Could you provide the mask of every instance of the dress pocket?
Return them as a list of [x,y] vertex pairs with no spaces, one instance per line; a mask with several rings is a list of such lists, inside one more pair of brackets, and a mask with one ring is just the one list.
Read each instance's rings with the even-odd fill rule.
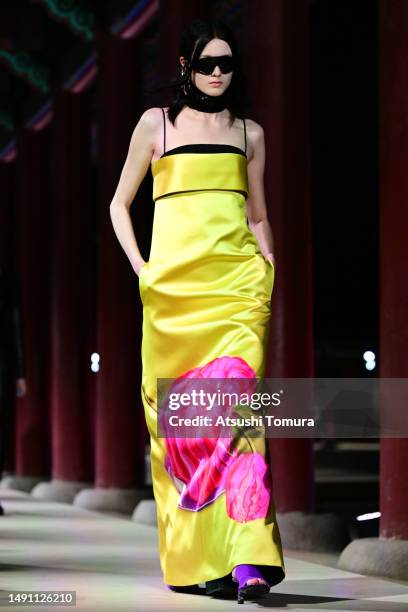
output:
[[274,284],[275,272],[275,265],[268,259],[264,257],[262,253],[256,253],[258,260],[261,260],[265,275],[264,279],[266,292],[269,298],[271,298]]
[[266,258],[264,258],[264,261],[273,268],[274,272],[276,270],[275,266],[271,260]]
[[267,266],[272,267],[275,271],[275,266],[267,257],[266,259],[262,253],[256,253],[256,256],[263,261],[264,265]]
[[261,254],[262,260],[263,258],[264,263],[268,268],[272,268],[274,274],[276,271],[275,264],[273,263],[272,262],[270,259],[266,258]]
[[142,292],[144,285],[144,281],[146,273],[146,269],[149,264],[149,261],[147,261],[142,267],[139,272],[138,279],[139,289],[139,293],[142,298]]

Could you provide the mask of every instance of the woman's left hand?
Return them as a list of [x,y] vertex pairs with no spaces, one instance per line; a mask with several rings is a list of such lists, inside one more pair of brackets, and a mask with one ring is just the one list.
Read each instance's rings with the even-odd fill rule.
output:
[[270,252],[265,255],[265,259],[268,259],[273,265],[276,269],[276,266],[275,259],[273,253]]

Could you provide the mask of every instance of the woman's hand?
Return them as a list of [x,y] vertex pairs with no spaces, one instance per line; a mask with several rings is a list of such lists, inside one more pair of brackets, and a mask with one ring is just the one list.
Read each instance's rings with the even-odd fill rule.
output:
[[[265,141],[263,128],[258,124],[252,120],[248,120],[248,135],[250,148],[253,152],[248,164],[248,175],[249,195],[247,199],[247,210],[248,226],[256,238],[260,249],[265,259],[270,261],[275,268],[276,266],[273,252],[268,250],[274,248],[274,243],[272,229],[268,219],[266,202],[265,198],[264,181],[265,155]],[[265,250],[269,251],[264,255]]]
[[268,259],[273,265],[276,269],[276,265],[274,256],[272,252],[265,254],[265,259]]
[[141,265],[139,265],[138,269],[136,273],[137,273],[138,277],[140,277],[140,273],[142,268],[146,265],[146,263],[148,262],[142,261]]
[[109,208],[114,231],[130,262],[133,270],[138,274],[139,265],[142,260],[140,251],[137,244],[133,226],[129,211],[139,187],[149,168],[154,151],[154,145],[157,132],[162,123],[162,114],[159,106],[145,110],[133,131],[126,160],[123,167],[117,188]]

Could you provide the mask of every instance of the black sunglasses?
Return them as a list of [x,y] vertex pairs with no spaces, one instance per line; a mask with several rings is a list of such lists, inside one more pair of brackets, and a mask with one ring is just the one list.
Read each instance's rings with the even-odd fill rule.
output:
[[224,55],[222,56],[215,56],[199,58],[192,62],[191,67],[194,70],[200,73],[205,75],[209,75],[213,72],[215,67],[218,66],[223,74],[229,73],[233,71],[235,67],[235,62],[233,57],[229,55]]

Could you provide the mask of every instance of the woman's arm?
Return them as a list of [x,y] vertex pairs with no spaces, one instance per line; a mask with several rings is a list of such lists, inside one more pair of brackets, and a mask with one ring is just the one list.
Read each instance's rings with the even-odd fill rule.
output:
[[249,196],[247,199],[247,208],[248,224],[250,229],[254,234],[258,241],[262,254],[276,266],[273,252],[274,248],[274,244],[271,226],[268,219],[265,199],[264,184],[265,151],[264,130],[260,125],[251,120],[247,120],[249,140],[253,153],[248,163],[248,176]]
[[160,108],[152,108],[145,111],[140,118],[133,132],[131,139],[127,157],[121,173],[120,179],[110,207],[110,214],[115,233],[135,272],[139,274],[141,268],[145,263],[138,248],[130,216],[129,210],[138,189],[149,167],[154,151],[154,144],[158,126]]

